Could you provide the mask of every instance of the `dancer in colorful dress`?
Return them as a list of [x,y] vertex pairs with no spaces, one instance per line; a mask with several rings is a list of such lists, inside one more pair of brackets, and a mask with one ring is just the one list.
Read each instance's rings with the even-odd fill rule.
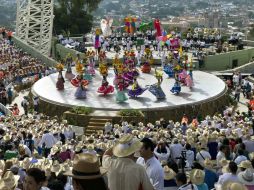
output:
[[168,76],[170,78],[174,77],[175,73],[174,74],[173,68],[171,64],[167,63],[168,64],[165,64],[163,69],[164,71]]
[[89,71],[88,72],[88,68],[85,68],[84,72],[83,79],[88,81],[91,82],[93,78]]
[[80,75],[81,74],[78,75],[74,78],[71,80],[71,84],[76,87],[79,87],[80,82],[81,84],[82,78],[82,74]]
[[145,49],[145,54],[143,60],[144,58],[143,66],[141,67],[141,71],[144,73],[150,73],[151,69],[151,65],[153,64],[154,60],[153,61],[152,51],[148,48]]
[[176,78],[174,85],[170,91],[174,94],[179,94],[181,91],[181,87],[178,80]]
[[74,95],[77,99],[85,99],[86,97],[86,89],[87,91],[86,86],[90,83],[86,80],[81,80],[81,83],[80,81],[79,86],[76,91]]
[[192,88],[194,85],[192,78],[190,74],[188,74],[185,80],[185,83],[187,87]]
[[98,88],[97,92],[104,95],[104,96],[110,93],[113,93],[114,92],[114,88],[111,84],[110,86],[107,80],[106,76],[103,76],[102,85]]
[[134,78],[134,83],[133,81],[132,90],[131,88],[128,92],[128,94],[131,98],[135,98],[140,95],[144,93],[143,92],[147,91],[146,90],[146,88],[141,88],[138,83],[136,78]]
[[122,77],[121,80],[120,78],[117,86],[117,89],[116,100],[119,104],[120,103],[124,102],[128,99],[124,91],[125,85],[125,83]]
[[184,84],[186,84],[186,80],[185,82],[187,76],[187,72],[184,68],[181,73],[179,75],[179,81]]
[[65,78],[69,80],[73,79],[75,76],[72,72],[72,68],[71,68],[73,60],[70,53],[67,55],[66,61],[65,59],[67,70],[65,74]]
[[120,83],[123,83],[123,87],[124,89],[128,87],[129,85],[129,83],[123,79],[123,77],[121,73],[120,73],[116,75],[115,74],[115,78],[113,82],[113,83],[116,89],[118,87]]
[[161,87],[161,84],[163,80],[163,72],[156,69],[155,70],[155,76],[158,81],[157,83],[150,86],[149,86],[148,90],[155,96],[156,96],[157,99],[164,99],[166,96]]
[[106,76],[107,78],[108,72],[108,67],[106,61],[106,55],[104,51],[100,51],[99,56],[99,71],[102,76]]
[[58,63],[56,67],[59,73],[58,75],[58,79],[56,84],[56,88],[59,90],[64,90],[64,85],[65,81],[63,77],[62,72],[64,67],[62,63]]
[[89,51],[88,51],[87,55],[88,53],[88,69],[87,70],[90,75],[94,76],[95,74],[95,68],[94,70],[95,65],[95,61],[94,56],[95,58],[95,53],[93,50]]

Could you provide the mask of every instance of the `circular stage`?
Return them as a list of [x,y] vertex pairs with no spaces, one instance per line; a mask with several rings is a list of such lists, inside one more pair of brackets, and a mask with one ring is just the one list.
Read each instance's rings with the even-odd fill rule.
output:
[[[66,80],[64,86],[65,86],[63,91],[59,91],[56,89],[56,85],[58,73],[56,73],[41,79],[34,84],[32,88],[32,93],[37,96],[42,100],[48,103],[64,107],[83,106],[92,108],[95,110],[102,110],[115,111],[123,109],[138,109],[144,111],[151,111],[172,109],[183,106],[191,106],[214,100],[222,95],[226,93],[226,85],[222,80],[215,76],[206,72],[196,71],[193,72],[194,82],[194,87],[191,89],[185,86],[182,86],[182,90],[179,95],[175,95],[170,92],[170,90],[174,84],[174,79],[168,78],[166,74],[163,75],[164,79],[161,87],[166,95],[166,99],[159,101],[147,90],[140,96],[135,99],[129,99],[123,103],[118,103],[115,101],[116,91],[112,94],[104,96],[97,93],[97,89],[101,86],[102,78],[97,70],[92,82],[88,84],[87,98],[82,100],[74,98],[74,94],[77,88],[71,85],[70,81]],[[154,70],[153,68],[151,74],[144,74],[140,72],[140,75],[137,80],[140,86],[144,87],[158,82],[154,76]],[[114,73],[113,69],[109,69],[108,81],[112,86],[114,77]],[[63,71],[63,76],[66,74]]]

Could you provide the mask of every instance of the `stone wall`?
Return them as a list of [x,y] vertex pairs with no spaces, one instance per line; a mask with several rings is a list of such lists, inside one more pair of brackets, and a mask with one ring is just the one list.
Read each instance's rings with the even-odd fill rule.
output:
[[212,71],[221,71],[226,70],[233,69],[233,62],[234,60],[238,60],[238,66],[241,66],[249,62],[254,56],[254,48],[251,48],[247,49],[235,51],[219,54],[208,56],[205,58],[205,62],[203,70]]
[[[206,115],[213,115],[216,113],[220,113],[224,110],[226,106],[230,105],[231,100],[227,92],[227,87],[226,89],[219,95],[209,100],[192,104],[175,107],[172,107],[160,109],[153,109],[141,110],[144,116],[139,119],[134,119],[137,121],[141,121],[145,123],[154,122],[162,117],[167,120],[171,120],[178,121],[182,118],[183,114],[186,114],[190,119],[195,116],[199,118],[205,118]],[[55,104],[40,99],[40,112],[47,114],[45,115],[62,117],[65,115],[65,118],[81,125],[81,126],[85,126],[85,125],[92,115],[85,116],[85,119],[83,118],[84,116],[75,114],[65,114],[65,112],[70,110],[73,108]],[[116,117],[112,117],[113,121],[118,122],[123,118],[118,116]],[[70,115],[78,115],[72,117]]]
[[58,62],[53,59],[47,56],[43,55],[38,51],[36,49],[25,43],[21,40],[15,36],[13,36],[13,38],[14,44],[25,52],[26,52],[31,55],[31,56],[40,60],[48,66],[51,67],[55,67],[57,63]]

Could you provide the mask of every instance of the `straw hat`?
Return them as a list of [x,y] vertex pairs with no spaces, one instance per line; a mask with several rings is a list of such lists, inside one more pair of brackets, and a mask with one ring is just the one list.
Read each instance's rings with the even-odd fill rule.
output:
[[249,153],[249,156],[250,160],[254,159],[254,152],[250,152],[252,153]]
[[11,136],[8,134],[6,134],[3,138],[4,141],[10,141],[11,140]]
[[240,168],[248,169],[249,168],[253,168],[251,162],[248,160],[244,160],[246,161],[242,161],[238,166]]
[[247,189],[243,184],[235,182],[226,182],[222,187],[220,190],[247,190]]
[[204,183],[205,173],[205,172],[199,169],[195,169],[191,171],[190,174],[190,180],[193,184],[198,185],[202,184]]
[[210,159],[206,158],[204,162],[204,167],[210,169],[214,168],[213,167],[213,163]]
[[134,135],[128,134],[126,135],[125,135],[120,139],[119,140],[118,144],[116,144],[113,148],[113,154],[118,157],[126,157],[134,153],[139,150],[142,146],[142,143],[137,139],[132,136]]
[[167,166],[164,166],[163,170],[164,168],[164,179],[166,180],[170,180],[175,178],[176,174],[172,169]]
[[251,169],[246,169],[245,171],[241,172],[238,174],[238,178],[241,183],[245,185],[254,185],[254,178],[253,173]]
[[92,144],[88,144],[87,146],[87,150],[94,150],[94,145]]
[[18,175],[14,175],[11,171],[7,171],[3,177],[0,181],[0,189],[3,190],[15,189],[18,184],[19,177]]
[[61,171],[61,166],[57,160],[56,159],[51,167],[51,172],[54,172],[56,175],[57,177],[58,175]]
[[73,169],[68,171],[63,174],[77,179],[92,179],[99,178],[104,174],[106,173],[106,170],[103,170],[99,165],[99,160],[97,156],[92,154],[86,153],[82,153],[84,154],[79,154],[75,156],[73,163]]
[[31,163],[30,161],[32,161],[27,157],[22,161],[21,165],[23,169],[28,169]]

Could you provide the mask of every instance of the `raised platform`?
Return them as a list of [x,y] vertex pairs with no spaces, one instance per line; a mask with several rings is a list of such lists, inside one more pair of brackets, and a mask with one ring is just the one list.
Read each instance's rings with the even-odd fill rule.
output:
[[[115,100],[116,93],[105,96],[99,95],[96,91],[101,84],[102,78],[96,70],[96,74],[91,83],[89,84],[87,94],[87,99],[79,100],[74,97],[76,87],[72,86],[70,82],[66,80],[65,85],[65,89],[59,92],[56,88],[57,74],[53,74],[47,77],[45,77],[36,82],[32,88],[32,93],[40,97],[41,101],[47,104],[48,108],[46,109],[52,109],[52,113],[48,110],[42,109],[50,115],[54,114],[57,115],[61,112],[65,111],[74,106],[81,106],[90,107],[95,110],[116,111],[123,109],[138,109],[148,114],[163,116],[169,114],[169,110],[179,113],[179,109],[183,113],[189,113],[185,108],[190,108],[190,110],[195,111],[194,107],[197,106],[201,106],[209,102],[221,99],[226,93],[226,87],[224,82],[217,77],[211,74],[199,71],[194,71],[193,74],[195,86],[191,89],[185,86],[182,86],[182,92],[178,95],[173,95],[170,91],[174,83],[174,79],[168,78],[166,74],[164,74],[164,79],[161,87],[166,95],[166,100],[159,101],[147,90],[142,95],[135,99],[129,99],[124,103],[117,103]],[[154,76],[154,68],[150,74],[144,74],[140,72],[141,74],[138,78],[139,85],[143,87],[157,82]],[[112,69],[109,69],[108,82],[113,85],[114,74]],[[51,106],[60,107],[62,108],[57,111]],[[224,105],[216,105],[214,109],[219,109],[219,107]],[[202,110],[195,110],[199,112]],[[218,110],[211,110],[214,112]]]

